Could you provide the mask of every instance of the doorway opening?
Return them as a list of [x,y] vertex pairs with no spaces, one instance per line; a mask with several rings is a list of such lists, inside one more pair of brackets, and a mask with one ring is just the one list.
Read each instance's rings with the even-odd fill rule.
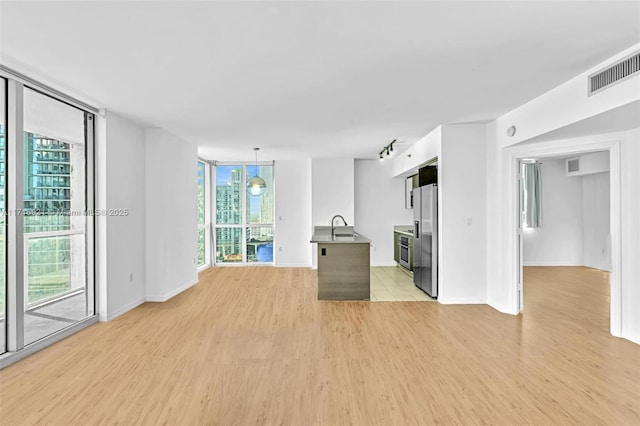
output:
[[521,195],[521,257],[523,288],[521,295],[521,310],[527,317],[540,321],[548,320],[557,321],[567,317],[584,327],[608,329],[610,294],[611,246],[610,195],[610,166],[609,151],[598,151],[520,159]]
[[[508,261],[513,261],[513,303],[517,312],[523,312],[525,295],[524,281],[529,272],[523,268],[536,265],[540,267],[558,268],[562,266],[585,267],[603,271],[608,276],[609,288],[609,322],[611,335],[619,336],[621,331],[621,283],[619,275],[620,267],[620,213],[621,209],[620,188],[620,140],[606,139],[607,135],[579,139],[524,144],[505,149],[511,175],[512,189],[508,195],[508,204],[516,219],[507,231],[515,255]],[[556,223],[546,229],[543,215],[543,227],[528,229],[522,223],[521,164],[528,160],[537,160],[560,178],[561,171],[565,174],[563,183],[567,188],[581,189],[564,200],[562,205],[551,213]],[[608,175],[585,178],[586,174],[578,180],[568,181],[569,177],[576,179],[579,174],[568,173],[569,160],[579,158],[592,158],[598,155],[606,155],[604,162],[608,167]],[[544,234],[565,234],[569,232],[582,237],[575,241],[554,239],[543,241]],[[557,186],[552,189],[555,197],[567,197]],[[580,213],[582,223],[570,220],[572,214],[575,219]],[[585,229],[585,206],[589,209],[586,215],[587,226]],[[603,205],[604,199],[608,200],[608,205]],[[606,221],[608,213],[608,225],[601,223]]]

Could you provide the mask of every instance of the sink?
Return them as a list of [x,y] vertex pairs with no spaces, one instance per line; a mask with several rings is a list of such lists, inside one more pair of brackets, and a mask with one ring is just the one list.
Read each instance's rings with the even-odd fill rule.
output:
[[334,233],[332,239],[335,241],[354,241],[357,234],[355,233],[335,232],[337,233]]

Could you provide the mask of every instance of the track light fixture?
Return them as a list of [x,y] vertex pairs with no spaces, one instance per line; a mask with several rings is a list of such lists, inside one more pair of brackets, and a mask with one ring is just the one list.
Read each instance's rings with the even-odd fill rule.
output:
[[379,156],[380,160],[383,160],[384,159],[384,155],[389,156],[392,151],[393,153],[393,144],[398,140],[396,139],[395,139],[392,141],[379,152]]

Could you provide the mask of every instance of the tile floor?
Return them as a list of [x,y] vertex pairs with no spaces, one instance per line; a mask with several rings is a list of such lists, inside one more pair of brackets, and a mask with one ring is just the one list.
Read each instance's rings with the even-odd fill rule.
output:
[[371,267],[370,292],[370,301],[374,302],[381,301],[435,301],[414,285],[412,275],[399,267]]

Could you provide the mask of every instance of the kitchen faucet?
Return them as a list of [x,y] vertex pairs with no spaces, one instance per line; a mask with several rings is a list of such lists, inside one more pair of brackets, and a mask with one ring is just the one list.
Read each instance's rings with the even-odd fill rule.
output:
[[336,215],[331,219],[331,223],[332,229],[331,227],[331,232],[332,238],[334,235],[334,231],[335,229],[334,222],[337,217],[341,218],[343,222],[345,227],[348,226],[348,225],[346,221],[342,215]]

